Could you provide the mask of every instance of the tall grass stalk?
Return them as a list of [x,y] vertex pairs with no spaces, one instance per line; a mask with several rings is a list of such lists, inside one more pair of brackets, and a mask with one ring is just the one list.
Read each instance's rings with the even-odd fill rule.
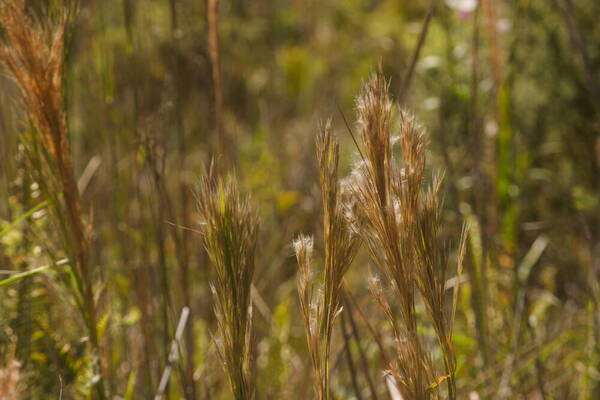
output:
[[74,171],[68,135],[67,114],[65,109],[63,93],[64,42],[69,13],[74,9],[70,2],[58,18],[43,16],[39,20],[29,15],[24,0],[6,0],[0,7],[0,22],[5,34],[5,40],[0,45],[0,58],[21,92],[24,107],[34,128],[25,138],[33,171],[42,190],[49,200],[54,219],[60,233],[63,247],[71,263],[71,275],[62,277],[72,290],[73,296],[87,328],[94,369],[93,383],[96,398],[104,399],[105,395],[99,363],[100,345],[97,327],[97,315],[92,264],[90,257],[90,238],[82,217],[81,202]]
[[208,254],[213,263],[216,274],[216,278],[211,287],[215,302],[215,313],[218,323],[219,339],[217,347],[228,377],[235,400],[246,400],[255,398],[255,390],[252,360],[252,315],[251,292],[252,280],[255,268],[254,257],[259,224],[257,212],[251,205],[249,197],[242,196],[239,192],[236,181],[231,178],[212,177],[210,173],[203,181],[197,193],[198,208],[202,219],[203,241]]
[[[389,85],[381,74],[375,74],[364,86],[357,100],[358,128],[365,151],[365,158],[353,173],[350,185],[356,197],[360,215],[362,235],[373,258],[387,282],[391,284],[399,304],[398,318],[388,299],[378,278],[370,280],[370,287],[392,325],[397,344],[397,356],[390,369],[404,397],[410,399],[427,399],[440,397],[436,387],[440,381],[447,381],[447,398],[456,399],[454,376],[456,364],[451,335],[455,306],[447,302],[446,283],[448,267],[448,247],[442,235],[441,216],[441,179],[437,178],[428,190],[423,190],[426,155],[426,139],[424,129],[411,117],[400,110],[401,133],[399,138],[392,137],[392,103],[389,97]],[[426,312],[437,336],[446,375],[437,377],[433,361],[418,332],[419,327],[415,303],[420,292]],[[402,168],[393,153],[393,143],[400,141],[402,157]],[[459,258],[458,274],[462,270],[464,233]],[[455,304],[458,286],[457,278],[453,300]]]
[[352,262],[358,248],[359,240],[343,206],[338,177],[339,146],[333,134],[331,124],[327,122],[316,140],[316,150],[320,176],[321,195],[323,208],[323,220],[325,259],[322,279],[319,283],[319,291],[315,293],[312,274],[311,257],[314,239],[304,236],[300,237],[293,243],[300,271],[298,282],[300,301],[310,355],[315,376],[315,389],[319,399],[330,399],[329,360],[334,321],[341,312],[341,294],[344,275]]

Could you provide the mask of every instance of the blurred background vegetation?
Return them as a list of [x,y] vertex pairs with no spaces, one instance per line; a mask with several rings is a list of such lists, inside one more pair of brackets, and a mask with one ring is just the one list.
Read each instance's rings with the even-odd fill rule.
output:
[[[296,293],[296,264],[290,244],[299,233],[319,235],[321,208],[313,140],[319,122],[331,117],[341,143],[342,174],[346,174],[359,156],[343,121],[354,122],[354,100],[363,80],[379,67],[390,80],[394,99],[418,118],[429,130],[429,175],[444,171],[446,233],[455,249],[463,221],[469,222],[467,257],[454,334],[458,362],[457,383],[460,399],[591,399],[600,397],[600,286],[600,23],[600,2],[593,0],[452,0],[440,1],[370,0],[80,0],[78,13],[71,16],[67,38],[64,91],[73,159],[86,222],[90,225],[100,342],[99,364],[110,399],[154,398],[183,306],[192,309],[167,392],[169,398],[225,399],[231,396],[212,340],[216,327],[209,288],[212,270],[198,235],[177,225],[197,229],[199,221],[193,191],[211,159],[223,159],[260,211],[261,224],[253,294],[258,399],[305,398],[312,396],[311,371]],[[58,277],[64,253],[48,218],[43,195],[21,140],[32,128],[22,110],[16,85],[4,76],[0,78],[0,280],[49,264],[43,272],[0,286],[0,392],[12,373],[23,399],[86,398],[95,377],[86,345],[86,332]],[[390,330],[367,287],[366,278],[374,268],[363,250],[348,272],[344,315],[334,338],[332,376],[335,399],[391,398],[382,373],[385,365],[374,335],[391,339]],[[48,18],[64,5],[60,0],[29,0],[30,11]]]

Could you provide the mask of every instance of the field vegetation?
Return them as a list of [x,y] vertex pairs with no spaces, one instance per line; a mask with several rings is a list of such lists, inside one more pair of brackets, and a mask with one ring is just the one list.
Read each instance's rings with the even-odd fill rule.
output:
[[424,1],[388,0],[0,0],[0,400],[33,399],[237,399],[400,400],[477,399],[600,399],[600,23],[600,2],[593,0],[438,0]]

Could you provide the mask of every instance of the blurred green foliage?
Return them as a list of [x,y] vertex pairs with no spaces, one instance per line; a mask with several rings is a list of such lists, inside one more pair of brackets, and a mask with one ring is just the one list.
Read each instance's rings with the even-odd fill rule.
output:
[[[447,237],[455,246],[464,219],[470,223],[466,278],[462,289],[454,337],[458,358],[459,398],[591,399],[600,397],[600,286],[600,101],[597,90],[600,79],[600,2],[593,0],[511,1],[293,0],[221,0],[219,6],[219,32],[223,99],[222,127],[235,139],[234,169],[245,191],[250,192],[262,215],[253,300],[259,399],[312,397],[309,362],[296,296],[296,266],[289,243],[299,233],[319,235],[321,224],[314,136],[319,122],[331,117],[341,142],[344,174],[359,157],[340,113],[353,123],[354,98],[363,80],[379,67],[391,80],[391,90],[398,99],[428,10],[436,7],[402,104],[429,128],[431,173],[445,171]],[[192,315],[169,387],[171,398],[224,399],[231,398],[213,342],[215,326],[209,289],[211,270],[197,235],[182,227],[198,228],[193,189],[212,158],[219,158],[205,2],[188,0],[82,0],[69,32],[65,94],[74,159],[88,221],[93,228],[93,257],[97,273],[103,369],[110,398],[153,398],[182,306],[191,306]],[[83,330],[59,281],[60,265],[3,286],[4,279],[62,259],[64,255],[43,209],[28,213],[43,201],[20,140],[30,125],[22,114],[14,82],[0,77],[0,365],[1,369],[13,354],[19,361],[23,399],[88,398],[92,376]],[[347,275],[357,306],[351,310],[359,328],[350,348],[356,362],[363,350],[367,364],[357,364],[361,394],[354,394],[339,335],[334,353],[333,382],[336,398],[368,398],[367,373],[375,380],[379,398],[389,396],[381,371],[386,367],[373,332],[389,347],[390,331],[367,288],[366,277],[374,268],[362,251]],[[62,7],[62,2],[26,1],[33,14],[46,15]],[[548,238],[548,246],[530,266],[522,262],[538,238]],[[167,266],[169,291],[165,295],[158,266]]]

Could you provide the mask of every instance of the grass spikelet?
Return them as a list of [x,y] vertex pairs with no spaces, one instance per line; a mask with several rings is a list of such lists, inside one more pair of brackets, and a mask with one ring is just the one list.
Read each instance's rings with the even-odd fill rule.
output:
[[249,197],[240,196],[237,184],[232,178],[224,180],[220,177],[214,178],[208,176],[200,185],[196,198],[203,225],[203,242],[213,264],[216,278],[211,286],[215,303],[215,314],[217,318],[219,335],[218,348],[235,399],[243,400],[253,399],[255,394],[252,358],[252,317],[251,288],[255,265],[254,258],[259,224],[257,212],[251,205]]
[[[362,217],[362,235],[379,269],[395,292],[399,305],[399,319],[395,315],[378,280],[372,280],[370,288],[393,327],[397,346],[397,359],[389,366],[403,396],[410,399],[436,399],[439,395],[435,389],[441,381],[447,380],[448,398],[454,399],[456,395],[454,376],[456,365],[451,339],[451,327],[455,306],[448,307],[445,289],[448,264],[448,247],[441,234],[441,179],[436,178],[428,192],[423,189],[426,158],[426,136],[423,128],[408,114],[400,111],[401,133],[399,141],[392,136],[392,105],[388,94],[389,85],[380,74],[375,74],[364,86],[357,100],[358,127],[365,150],[366,159],[353,174],[354,180],[350,186],[356,197]],[[446,374],[442,380],[438,378],[430,355],[417,332],[418,326],[415,305],[418,292],[422,296],[427,315],[434,328],[441,349]],[[397,140],[401,144],[402,164],[393,157],[392,146]]]
[[366,157],[365,162],[355,174],[363,176],[362,183],[352,185],[364,221],[362,235],[373,258],[382,273],[396,290],[399,303],[399,323],[395,321],[395,317],[381,289],[373,291],[394,327],[398,352],[397,362],[390,366],[403,396],[412,399],[428,398],[426,390],[429,383],[427,378],[431,373],[420,338],[417,333],[417,321],[415,309],[415,288],[414,269],[410,259],[412,256],[405,226],[413,217],[403,205],[397,195],[405,176],[393,164],[391,136],[392,104],[388,95],[389,85],[380,74],[375,74],[364,86],[356,102],[358,130],[364,146]]
[[35,129],[25,135],[24,139],[34,174],[45,196],[49,199],[55,222],[60,233],[63,250],[67,253],[73,276],[62,276],[66,285],[72,289],[73,296],[87,328],[92,354],[91,358],[95,371],[92,379],[96,397],[102,400],[105,396],[99,363],[100,346],[98,334],[93,274],[90,256],[90,244],[87,230],[83,221],[80,196],[73,168],[72,156],[68,137],[67,116],[64,104],[63,87],[64,44],[70,6],[66,7],[58,18],[43,16],[38,20],[28,14],[24,0],[6,0],[0,7],[0,23],[6,38],[0,45],[0,59],[4,64],[9,75],[15,82],[20,90],[24,108]]
[[343,277],[351,264],[358,248],[359,241],[343,205],[338,176],[338,167],[339,149],[329,121],[317,136],[316,143],[316,152],[320,176],[321,196],[323,208],[323,221],[325,257],[322,279],[318,284],[320,295],[314,292],[311,272],[311,258],[313,243],[312,239],[304,236],[300,237],[293,243],[299,268],[298,288],[308,345],[315,376],[315,389],[319,399],[330,399],[329,360],[333,327],[336,318],[341,311],[340,298]]

